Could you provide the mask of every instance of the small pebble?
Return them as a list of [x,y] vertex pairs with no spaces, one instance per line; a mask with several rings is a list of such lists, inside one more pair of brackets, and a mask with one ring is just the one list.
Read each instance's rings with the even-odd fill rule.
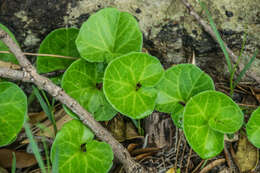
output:
[[142,12],[141,11],[138,7],[135,12],[138,14]]
[[233,12],[231,11],[225,11],[226,16],[228,17],[232,17],[233,16]]

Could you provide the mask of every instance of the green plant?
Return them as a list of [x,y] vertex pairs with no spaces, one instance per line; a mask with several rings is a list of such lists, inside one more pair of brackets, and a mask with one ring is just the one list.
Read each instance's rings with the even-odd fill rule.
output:
[[256,50],[254,54],[243,68],[238,75],[238,76],[234,81],[235,73],[237,72],[239,63],[240,63],[241,57],[244,50],[246,39],[246,37],[247,35],[245,31],[244,35],[242,45],[239,56],[234,65],[233,65],[226,48],[225,44],[222,39],[217,29],[216,25],[213,20],[210,13],[207,8],[205,3],[199,0],[200,5],[204,11],[205,11],[209,21],[211,27],[217,39],[217,41],[220,46],[222,51],[223,51],[226,62],[227,62],[228,68],[230,75],[230,81],[229,79],[230,87],[230,95],[232,98],[234,90],[237,85],[241,80],[245,74],[248,69],[249,69],[256,57],[258,53],[258,50]]
[[[106,8],[91,16],[82,26],[79,31],[73,28],[59,29],[51,32],[41,44],[39,52],[46,54],[58,54],[71,57],[82,57],[77,60],[73,58],[68,59],[56,57],[38,56],[37,61],[38,72],[43,73],[67,69],[62,78],[61,87],[83,107],[90,112],[97,121],[108,121],[118,112],[133,119],[141,119],[150,115],[154,110],[170,113],[175,124],[183,130],[188,142],[197,154],[204,159],[214,157],[222,151],[224,146],[224,134],[231,134],[239,130],[243,123],[243,113],[235,102],[230,98],[222,93],[215,91],[213,80],[205,73],[193,64],[182,64],[171,67],[165,71],[157,58],[141,52],[142,44],[142,34],[134,17],[125,12],[121,12],[113,8]],[[77,172],[108,172],[112,165],[113,155],[112,149],[108,144],[94,140],[94,134],[78,120],[77,115],[64,106],[67,113],[75,119],[65,124],[57,134],[51,149],[52,172],[57,172],[61,171],[66,173]],[[6,126],[8,130],[4,131],[0,130],[0,142],[4,141],[2,145],[7,145],[13,141],[23,124],[32,143],[35,147],[34,151],[41,168],[45,171],[43,164],[27,123],[24,124],[27,111],[26,96],[15,84],[7,82],[0,82],[0,129],[5,122],[17,125],[15,132],[10,125]],[[258,110],[252,114],[247,126],[248,137],[253,144],[259,147],[259,128],[260,124]],[[36,95],[51,120],[55,125],[48,99],[43,99],[37,89],[34,88]],[[14,122],[5,116],[7,110],[20,122]],[[228,65],[231,71],[231,61]]]

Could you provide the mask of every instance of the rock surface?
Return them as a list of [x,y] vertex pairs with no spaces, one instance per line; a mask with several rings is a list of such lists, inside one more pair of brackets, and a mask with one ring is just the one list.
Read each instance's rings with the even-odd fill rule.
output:
[[[30,0],[25,2],[21,0],[4,0],[0,2],[0,22],[7,26],[16,36],[25,51],[32,51],[36,52],[40,43],[48,33],[57,28],[64,27],[80,27],[83,22],[93,13],[97,11],[101,8],[110,7],[115,7],[123,11],[129,12],[135,16],[139,22],[142,31],[144,35],[144,46],[152,54],[158,57],[167,68],[173,64],[187,62],[195,51],[197,65],[201,67],[205,71],[216,74],[228,74],[222,53],[218,46],[207,33],[203,32],[202,28],[193,17],[189,15],[187,10],[180,0],[163,0],[165,1],[151,0],[147,1],[143,0],[74,0],[54,1],[48,0],[44,1],[40,0]],[[207,6],[212,15],[214,20],[224,39],[232,50],[238,55],[241,47],[243,34],[244,32],[248,33],[245,52],[241,63],[245,63],[248,59],[252,55],[256,48],[260,48],[260,0],[255,1],[239,0],[235,1],[229,0],[207,0]],[[258,57],[250,71],[260,75],[260,54]],[[189,0],[199,14],[206,20],[205,15],[196,1]]]

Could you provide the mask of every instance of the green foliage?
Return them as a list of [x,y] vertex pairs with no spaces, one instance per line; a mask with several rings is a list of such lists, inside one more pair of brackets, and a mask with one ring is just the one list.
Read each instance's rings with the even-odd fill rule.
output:
[[151,114],[154,109],[155,105],[155,101],[157,96],[157,91],[155,87],[161,79],[164,72],[163,68],[158,59],[147,54],[141,53],[132,53],[125,55],[118,58],[109,63],[108,67],[106,69],[104,77],[104,92],[106,97],[112,106],[121,113],[134,119],[139,119]]
[[220,153],[223,149],[224,145],[224,133],[233,133],[237,131],[242,126],[243,122],[243,114],[241,110],[237,104],[229,97],[222,93],[215,91],[205,91],[198,94],[190,99],[185,107],[184,112],[184,118],[183,122],[184,128],[184,133],[188,142],[193,149],[201,158],[205,159],[213,157]]
[[[2,61],[11,62],[15,64],[18,64],[18,62],[16,58],[13,54],[0,54],[0,60]],[[13,34],[8,28],[1,24],[0,25],[0,29],[2,29],[9,34],[10,37],[15,41],[17,45],[19,45],[15,38]],[[0,40],[0,50],[3,51],[9,51],[9,48],[3,43],[4,42]]]
[[52,110],[50,106],[51,105],[47,105],[48,99],[45,100],[47,101],[44,100],[39,91],[38,88],[37,88],[34,86],[32,86],[34,93],[36,96],[43,110],[52,124],[53,124],[55,133],[57,133],[57,128],[53,113],[52,114]]
[[27,100],[26,96],[22,90],[16,85],[12,83],[8,82],[0,82],[0,146],[4,146],[9,144],[14,141],[14,140],[24,124],[25,118],[27,115]]
[[260,107],[258,107],[251,115],[251,116],[246,126],[246,130],[248,138],[251,143],[258,148],[260,148]]
[[179,121],[182,117],[184,107],[188,100],[193,96],[203,91],[210,90],[214,90],[214,84],[212,79],[204,72],[194,65],[190,64],[180,64],[167,69],[163,78],[157,86],[158,91],[156,110],[168,113],[172,113],[172,117],[176,125],[180,126]]
[[[82,172],[87,173],[92,173],[97,172],[99,173],[108,172],[112,165],[113,153],[111,147],[107,144],[103,142],[99,142],[93,139],[94,135],[91,131],[78,120],[72,120],[64,125],[58,133],[52,146],[51,155],[52,162],[56,163],[55,162],[58,157],[58,162],[59,172],[66,173]],[[59,156],[55,157],[56,153],[56,149],[58,149],[58,155]]]
[[80,53],[81,57],[91,62],[109,62],[115,58],[130,52],[137,51],[137,52],[141,51],[142,45],[142,34],[140,30],[137,22],[134,17],[130,14],[126,12],[121,12],[114,8],[105,8],[90,16],[90,18],[83,24],[81,28],[78,36],[76,42],[77,47]]
[[[75,42],[77,35],[78,37],[79,30],[75,28],[61,28],[53,31],[49,34],[47,36],[42,42],[39,49],[38,53],[43,54],[64,55],[62,56],[76,57],[74,58],[80,57],[80,56],[77,50]],[[39,56],[38,55],[36,64],[37,70],[40,73],[45,73],[57,70],[64,70],[76,59],[71,59],[56,57],[43,56]]]
[[[142,47],[142,36],[137,21],[128,13],[119,11],[113,8],[106,8],[92,15],[83,25],[80,30],[72,28],[68,29],[63,28],[53,31],[45,38],[40,47],[39,53],[52,54],[83,58],[78,60],[43,56],[37,57],[37,70],[41,73],[67,69],[62,78],[62,87],[68,94],[76,100],[99,121],[107,121],[114,117],[117,111],[131,118],[135,123],[138,118],[138,128],[141,132],[140,119],[152,113],[155,109],[162,112],[171,113],[174,123],[183,129],[188,142],[195,152],[204,159],[214,157],[222,151],[224,146],[224,134],[231,134],[239,130],[243,123],[243,113],[235,102],[225,94],[215,91],[213,80],[205,73],[196,66],[189,64],[182,64],[169,68],[165,72],[159,60],[152,56],[140,52]],[[108,144],[94,140],[94,134],[78,120],[72,120],[64,125],[57,135],[51,149],[52,171],[68,173],[75,172],[108,172],[112,165],[113,155],[112,149]],[[13,141],[24,123],[27,112],[27,100],[25,94],[15,84],[8,82],[0,82],[0,146],[5,146]],[[260,148],[260,107],[252,115],[246,127],[249,140],[256,146]],[[203,3],[201,3],[209,18],[212,27],[217,36],[220,45],[226,58],[232,81],[237,64],[233,68],[224,44],[208,11]],[[38,89],[34,87],[34,91],[42,107],[55,127],[55,123],[52,113],[52,109],[46,95],[44,101]],[[46,172],[36,143],[33,138],[29,125],[26,122],[24,126],[38,162],[43,172]],[[238,77],[233,86],[239,82],[256,57],[255,53]],[[1,56],[0,60],[17,62],[11,54],[10,57]],[[67,113],[73,117],[78,118],[71,110],[64,106]],[[0,51],[9,49],[0,41]],[[11,34],[4,26],[0,25],[6,31]]]
[[[104,65],[101,63],[90,63],[81,59],[74,62],[67,70],[64,74],[62,81],[62,87],[69,95],[75,99],[87,110],[92,113],[95,119],[99,121],[106,121],[111,119],[117,113],[107,101],[102,90],[102,80],[104,72]],[[75,117],[75,114],[74,114],[66,108],[68,114]]]

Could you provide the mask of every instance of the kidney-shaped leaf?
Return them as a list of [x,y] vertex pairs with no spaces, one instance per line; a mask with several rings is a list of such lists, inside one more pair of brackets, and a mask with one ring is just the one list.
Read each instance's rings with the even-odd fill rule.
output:
[[[95,119],[99,121],[104,121],[111,120],[117,112],[113,108],[107,101],[104,95],[102,88],[102,79],[104,72],[104,65],[101,63],[90,63],[82,59],[81,59],[72,63],[63,76],[62,83],[62,87],[69,95],[75,99],[87,110],[92,113]],[[72,112],[65,109],[70,116]]]
[[215,156],[220,153],[223,149],[224,145],[224,133],[232,133],[238,130],[242,126],[243,120],[243,114],[241,110],[235,102],[230,98],[224,94],[216,91],[205,91],[196,95],[189,100],[184,109],[184,118],[183,123],[184,127],[184,131],[186,138],[190,145],[197,154],[204,159],[210,158]]
[[[80,57],[80,56],[77,50],[75,42],[77,35],[78,37],[79,29],[73,28],[61,28],[53,31],[49,34],[47,36],[43,41],[40,46],[38,53],[45,54],[61,55],[71,57],[76,57],[74,58]],[[36,65],[37,63],[37,69],[39,73],[45,73],[57,70],[65,70],[75,59],[64,58],[56,57],[43,56],[39,56],[38,55]]]
[[113,59],[121,55],[134,51],[141,51],[142,43],[142,34],[140,30],[137,22],[135,18],[130,14],[126,12],[121,12],[114,8],[106,8],[90,16],[90,17],[82,26],[76,41],[76,44],[81,56],[85,59],[91,62],[102,62],[104,61],[108,62]]
[[176,112],[176,110],[180,110],[188,101],[191,97],[203,91],[210,90],[214,90],[214,84],[212,79],[204,72],[194,65],[190,64],[180,64],[167,69],[163,78],[157,86],[158,90],[158,97],[156,101],[157,104],[155,108],[159,111],[169,113]]
[[251,116],[246,126],[246,130],[248,138],[251,143],[258,148],[260,148],[260,107],[258,107],[251,115]]
[[135,119],[139,119],[151,114],[154,109],[155,105],[155,100],[157,96],[157,90],[153,87],[159,82],[162,77],[164,72],[163,68],[158,59],[149,55],[142,53],[131,53],[120,57],[114,60],[110,63],[106,69],[104,77],[104,92],[106,97],[113,107],[120,112],[125,115]]
[[94,134],[85,126],[81,122],[77,120],[72,120],[64,125],[57,135],[52,146],[51,155],[52,163],[57,163],[59,172],[66,173],[73,173],[77,172],[92,173],[96,172],[100,173],[104,173],[108,172],[112,165],[113,155],[112,149],[111,149],[110,145],[104,142],[100,142],[93,140]]
[[[15,64],[18,64],[18,62],[16,58],[13,54],[0,54],[0,60],[8,62],[11,62]],[[0,28],[6,32],[8,33],[8,34],[18,46],[18,43],[15,38],[13,34],[14,33],[11,33],[9,29],[3,25],[1,24],[0,23]],[[0,40],[0,50],[3,51],[9,51],[9,48],[3,43],[4,42]]]
[[3,146],[8,144],[12,142],[16,137],[16,136],[21,129],[24,123],[25,119],[27,115],[27,100],[26,96],[22,90],[16,85],[12,83],[8,82],[0,82],[0,146]]

